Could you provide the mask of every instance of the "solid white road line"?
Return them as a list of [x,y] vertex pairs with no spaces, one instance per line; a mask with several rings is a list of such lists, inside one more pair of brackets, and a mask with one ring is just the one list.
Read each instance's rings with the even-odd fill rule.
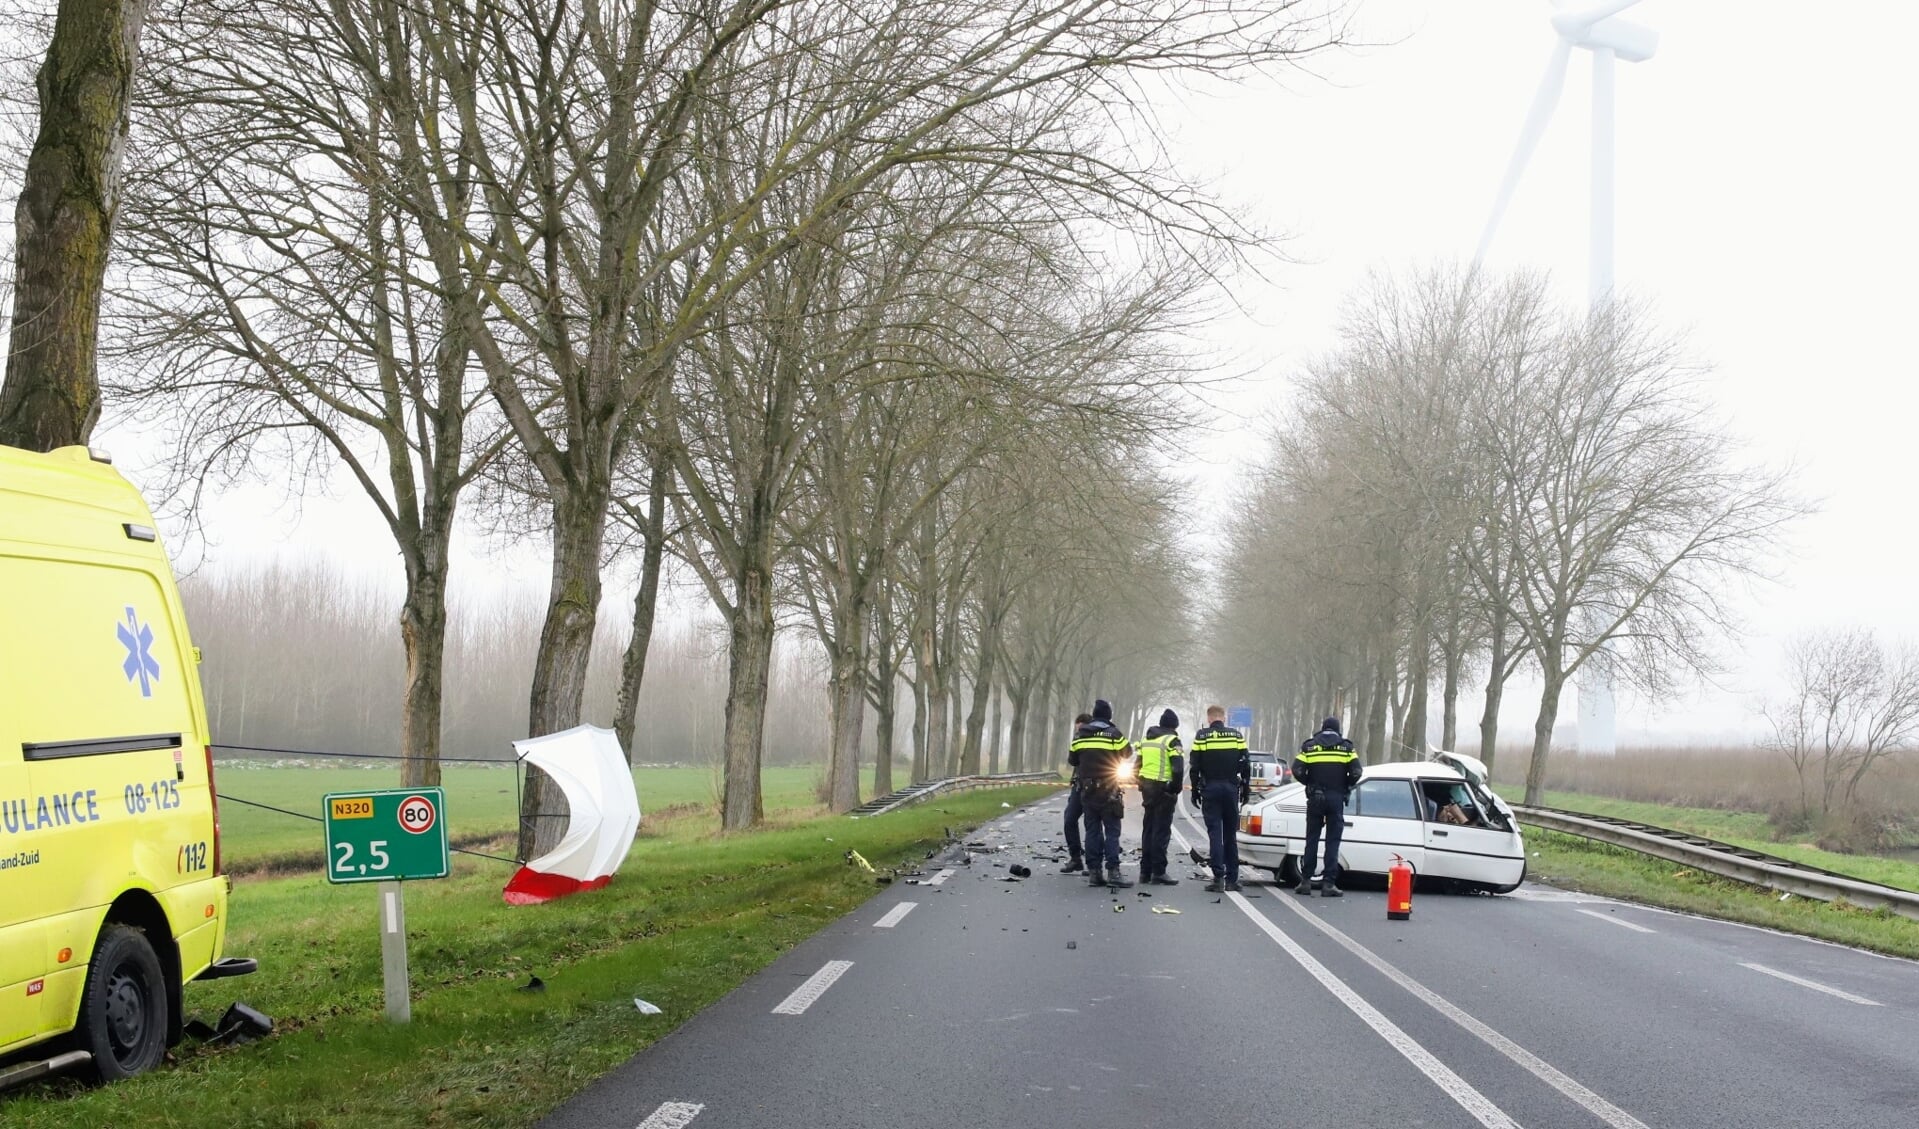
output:
[[1577,909],[1576,912],[1637,932],[1647,934],[1655,933],[1656,931],[1621,918],[1614,915],[1586,909]]
[[934,877],[926,881],[924,884],[930,886],[940,886],[957,872],[952,868],[945,868],[936,873]]
[[1867,1006],[1885,1006],[1878,1002],[1756,963],[1741,962],[1741,966],[1797,985],[1817,991],[1857,1004]]
[[704,1108],[703,1104],[675,1102],[666,1102],[661,1105],[646,1119],[637,1125],[637,1129],[685,1129],[698,1115]]
[[915,908],[919,903],[909,901],[900,903],[873,924],[875,928],[893,928]]
[[1615,1129],[1648,1129],[1643,1123],[1418,982],[1362,945],[1289,898],[1281,898],[1279,902],[1379,972]]
[[1484,1126],[1488,1129],[1518,1129],[1517,1123],[1502,1110],[1366,1001],[1283,932],[1275,923],[1259,912],[1241,894],[1227,894],[1228,898],[1265,933],[1350,1010]]
[[772,1010],[772,1014],[801,1015],[826,992],[854,963],[850,961],[830,961],[809,978]]

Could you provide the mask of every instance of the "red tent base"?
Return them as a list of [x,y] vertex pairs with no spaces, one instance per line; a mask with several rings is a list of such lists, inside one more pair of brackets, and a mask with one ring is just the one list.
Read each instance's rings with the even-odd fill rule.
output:
[[503,901],[510,905],[525,905],[540,904],[573,894],[603,887],[611,880],[611,874],[585,881],[565,876],[535,871],[523,866],[510,879],[503,891]]

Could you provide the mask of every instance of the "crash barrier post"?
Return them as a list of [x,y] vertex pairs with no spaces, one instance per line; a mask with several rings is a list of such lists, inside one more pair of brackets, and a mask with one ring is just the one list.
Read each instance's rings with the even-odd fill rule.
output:
[[1520,820],[1546,829],[1607,843],[1721,876],[1779,891],[1824,901],[1842,900],[1870,909],[1883,908],[1908,919],[1919,920],[1919,894],[1845,876],[1731,844],[1647,824],[1550,808],[1512,805]]

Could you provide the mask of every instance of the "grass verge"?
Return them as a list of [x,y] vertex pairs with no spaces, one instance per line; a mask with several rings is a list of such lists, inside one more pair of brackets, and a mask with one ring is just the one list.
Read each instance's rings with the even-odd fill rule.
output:
[[1712,875],[1599,842],[1528,826],[1525,832],[1530,858],[1528,877],[1554,886],[1707,916],[1756,925],[1919,960],[1919,924],[1883,910],[1869,910],[1842,902],[1826,903],[1795,896],[1782,901],[1778,892]]
[[[754,833],[726,836],[694,830],[691,820],[637,841],[619,879],[602,891],[537,907],[507,908],[498,898],[505,868],[463,858],[447,880],[414,884],[406,890],[414,1020],[402,1028],[384,1022],[374,890],[303,876],[241,883],[234,891],[229,953],[260,957],[262,971],[253,977],[188,986],[187,1010],[212,1020],[237,996],[277,1018],[279,1031],[263,1043],[227,1049],[183,1048],[176,1064],[131,1082],[91,1091],[63,1079],[0,1097],[0,1120],[10,1129],[235,1125],[305,1129],[390,1126],[525,1126],[877,891],[872,877],[846,863],[844,852],[857,849],[877,867],[917,862],[951,830],[969,829],[1052,790],[1032,787],[953,795],[876,819],[812,818]],[[635,996],[663,1008],[659,1017],[639,1014]],[[546,984],[538,993],[519,989],[535,974]]]
[[1547,806],[1632,820],[1711,838],[1756,850],[1866,881],[1919,893],[1919,864],[1871,855],[1843,854],[1822,850],[1810,844],[1775,841],[1771,836],[1771,826],[1765,814],[1676,806],[1621,800],[1603,796],[1549,791],[1545,797]]
[[[268,808],[319,815],[325,793],[401,787],[398,769],[387,762],[364,765],[317,761],[216,762],[216,783],[221,794],[222,848],[228,870],[236,876],[322,868],[324,855],[320,824]],[[513,765],[496,766],[448,765],[442,772],[450,828],[457,846],[467,846],[511,833],[517,825],[517,795]],[[646,819],[695,809],[711,813],[717,804],[717,777],[711,767],[638,767],[632,772]],[[816,766],[767,767],[762,773],[763,804],[769,815],[821,810],[814,789],[820,769]]]

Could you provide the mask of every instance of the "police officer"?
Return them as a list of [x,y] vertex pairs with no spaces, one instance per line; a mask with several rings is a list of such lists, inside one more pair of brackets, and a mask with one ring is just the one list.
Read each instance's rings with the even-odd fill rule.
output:
[[1209,724],[1197,732],[1192,750],[1191,767],[1193,790],[1203,796],[1203,810],[1209,838],[1209,864],[1213,880],[1204,888],[1209,892],[1239,892],[1237,851],[1238,807],[1250,794],[1250,767],[1247,742],[1243,735],[1224,723],[1225,707],[1210,704],[1205,711]]
[[[1083,811],[1080,764],[1080,747],[1075,739],[1069,750],[1068,765],[1072,769],[1070,789],[1065,807],[1063,836],[1070,856],[1067,864],[1060,869],[1060,873],[1076,873],[1084,870],[1081,830]],[[1081,728],[1092,721],[1092,714],[1081,713],[1074,720],[1074,738]]]
[[1089,721],[1077,727],[1071,751],[1078,756],[1081,800],[1085,822],[1086,867],[1091,886],[1131,887],[1133,883],[1124,879],[1120,869],[1119,841],[1124,809],[1124,792],[1119,770],[1131,751],[1124,735],[1112,722],[1112,706],[1103,699],[1096,701]]
[[1351,743],[1341,735],[1339,718],[1327,717],[1319,731],[1303,742],[1293,767],[1294,779],[1304,785],[1307,798],[1305,847],[1296,894],[1310,896],[1312,875],[1316,867],[1322,826],[1325,833],[1324,871],[1322,878],[1322,895],[1331,898],[1344,896],[1336,882],[1339,870],[1339,851],[1344,827],[1344,810],[1350,790],[1360,781],[1363,771]]
[[1141,883],[1166,886],[1177,885],[1179,881],[1168,876],[1168,849],[1177,800],[1182,789],[1184,764],[1177,729],[1179,722],[1176,712],[1168,708],[1162,714],[1157,725],[1148,729],[1145,739],[1138,743],[1138,776],[1143,812]]

